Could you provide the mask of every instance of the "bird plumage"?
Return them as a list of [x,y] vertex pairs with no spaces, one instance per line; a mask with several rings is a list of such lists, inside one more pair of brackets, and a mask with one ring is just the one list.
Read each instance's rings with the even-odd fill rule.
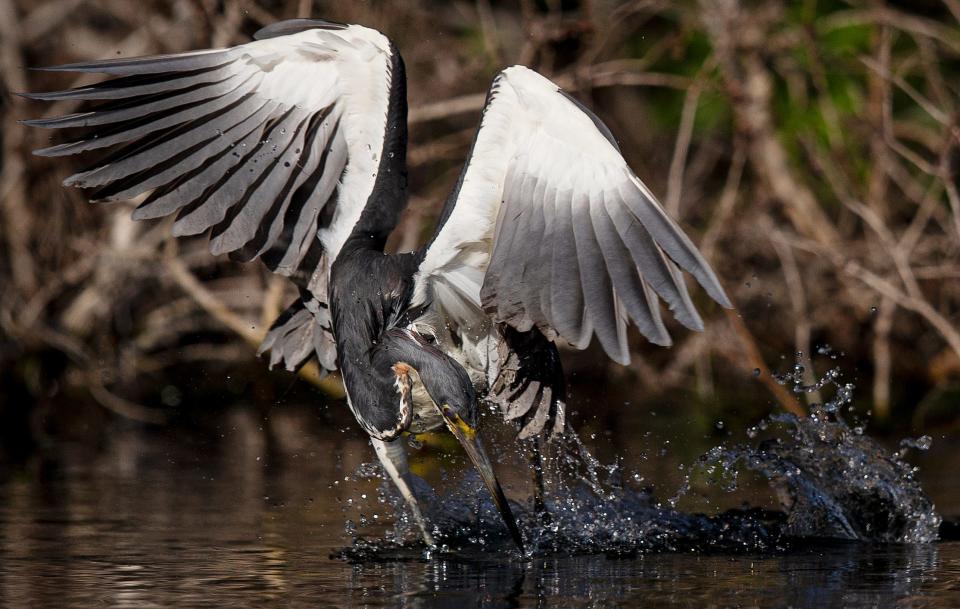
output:
[[[408,429],[423,431],[446,424],[474,459],[502,511],[508,508],[475,432],[477,393],[500,406],[505,419],[520,422],[521,438],[564,428],[566,392],[556,340],[584,349],[595,335],[609,357],[628,364],[627,329],[631,320],[652,343],[670,344],[660,315],[659,298],[687,328],[703,328],[680,270],[690,273],[717,303],[730,305],[712,269],[623,159],[612,133],[598,117],[543,76],[519,65],[503,70],[493,80],[472,150],[430,241],[417,252],[389,256],[382,250],[407,201],[407,108],[404,64],[394,44],[374,29],[315,20],[291,20],[258,31],[253,42],[226,49],[68,65],[49,69],[107,74],[115,78],[75,90],[26,95],[41,100],[100,101],[91,111],[26,123],[43,128],[88,128],[87,137],[36,151],[50,157],[111,148],[111,153],[90,169],[66,178],[65,185],[93,189],[90,199],[110,201],[150,193],[133,214],[140,220],[175,214],[174,235],[210,234],[210,251],[243,260],[261,259],[271,270],[293,279],[301,296],[275,323],[263,344],[272,361],[294,369],[315,353],[325,371],[341,368],[350,408],[382,457],[393,453],[384,445]],[[400,489],[409,489],[403,470],[387,467]],[[503,518],[520,543],[511,515]]]
[[535,326],[551,338],[558,336],[583,349],[595,333],[609,357],[625,365],[629,360],[625,337],[628,316],[653,343],[670,344],[662,323],[655,294],[664,299],[681,322],[695,330],[703,327],[676,267],[689,271],[717,302],[730,304],[711,269],[677,225],[665,214],[656,199],[628,167],[604,125],[543,76],[518,65],[502,71],[494,81],[470,158],[417,276],[416,302],[438,300],[451,316],[468,325],[479,312],[523,331]]
[[[333,362],[328,348],[333,339],[323,311],[329,304],[327,289],[330,267],[359,220],[376,188],[376,202],[365,218],[379,236],[389,234],[405,201],[403,157],[385,167],[385,143],[404,153],[406,134],[405,80],[401,58],[387,38],[375,30],[314,20],[297,20],[271,25],[257,33],[253,42],[231,48],[162,56],[111,60],[54,67],[49,70],[102,73],[117,77],[75,90],[26,95],[41,100],[61,99],[102,101],[90,111],[25,123],[44,128],[88,127],[85,138],[36,151],[39,155],[58,156],[108,148],[112,152],[90,169],[66,178],[65,185],[91,189],[91,200],[113,201],[150,193],[134,212],[136,220],[178,214],[173,230],[177,236],[210,232],[212,254],[228,253],[241,261],[259,257],[270,269],[295,280],[316,320],[292,327],[298,340],[310,335],[325,367]],[[303,364],[303,350],[289,350],[288,368]]]

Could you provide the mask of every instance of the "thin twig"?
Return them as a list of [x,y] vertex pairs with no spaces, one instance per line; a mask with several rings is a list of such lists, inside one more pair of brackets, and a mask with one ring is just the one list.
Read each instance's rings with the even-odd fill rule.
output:
[[[806,293],[797,263],[791,247],[780,231],[773,229],[771,233],[771,240],[781,264],[794,318],[796,352],[801,354],[800,358],[804,366],[803,382],[807,385],[813,385],[815,381],[815,374],[810,343],[812,331],[812,324],[808,315],[807,308]],[[818,403],[822,401],[819,390],[805,395],[808,403]]]
[[154,409],[136,403],[121,397],[110,391],[101,381],[97,371],[90,371],[86,376],[86,385],[93,398],[103,407],[124,418],[145,423],[160,425],[166,422],[166,416]]
[[825,33],[838,29],[869,24],[881,24],[907,31],[935,40],[956,53],[960,53],[960,32],[954,27],[936,22],[927,18],[884,7],[874,7],[867,9],[856,9],[834,12],[820,19],[816,25],[818,30]]
[[[168,255],[165,259],[165,265],[170,276],[184,291],[194,299],[201,308],[225,326],[237,334],[252,346],[259,346],[266,333],[264,329],[260,328],[239,316],[227,307],[208,290],[183,264],[178,258]],[[343,396],[343,390],[337,377],[332,375],[323,378],[315,361],[310,361],[299,370],[298,374],[332,396]]]
[[769,390],[784,409],[800,417],[806,416],[807,412],[791,393],[774,379],[769,369],[763,360],[755,339],[744,323],[738,312],[727,309],[725,313],[730,325],[742,347],[745,360],[741,358],[736,361],[742,369],[755,369],[755,374],[763,385]]
[[680,217],[680,202],[683,188],[684,172],[686,166],[688,152],[692,138],[695,120],[700,97],[706,82],[706,75],[714,63],[708,58],[686,93],[681,114],[681,118],[668,176],[667,192],[664,204],[667,211],[674,217]]
[[701,241],[701,251],[706,259],[713,261],[716,245],[725,230],[729,228],[729,221],[732,215],[737,199],[746,158],[745,146],[739,140],[735,145],[733,156],[723,190],[710,221]]
[[949,126],[952,122],[947,114],[938,108],[929,100],[918,91],[902,77],[898,75],[890,73],[890,71],[869,57],[864,57],[860,60],[869,68],[881,76],[894,84],[910,97],[921,108],[930,116],[939,123],[945,126]]
[[[602,66],[596,66],[590,71],[589,85],[595,88],[617,86],[648,86],[684,89],[690,84],[689,78],[668,74],[647,72],[637,73],[605,70]],[[486,92],[460,96],[418,106],[411,107],[408,122],[415,124],[437,120],[480,110],[486,99]],[[553,79],[559,86],[567,90],[576,91],[582,86],[573,74],[557,76]]]
[[890,393],[892,369],[892,359],[890,341],[890,335],[893,324],[894,314],[897,307],[893,300],[888,297],[883,297],[878,308],[874,325],[873,354],[874,366],[873,389],[873,412],[881,420],[888,419],[890,412]]

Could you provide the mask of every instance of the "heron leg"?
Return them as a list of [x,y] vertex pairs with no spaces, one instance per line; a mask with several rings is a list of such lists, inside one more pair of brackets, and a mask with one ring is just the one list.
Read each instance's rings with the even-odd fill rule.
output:
[[534,487],[533,506],[535,516],[543,522],[549,522],[550,516],[545,503],[544,463],[540,436],[531,439],[528,455],[531,468]]
[[412,490],[412,475],[409,470],[407,454],[402,441],[385,442],[371,437],[371,442],[381,463],[412,512],[415,521],[421,530],[425,543],[431,547],[436,545],[433,537],[428,528],[427,522],[422,513],[417,499]]

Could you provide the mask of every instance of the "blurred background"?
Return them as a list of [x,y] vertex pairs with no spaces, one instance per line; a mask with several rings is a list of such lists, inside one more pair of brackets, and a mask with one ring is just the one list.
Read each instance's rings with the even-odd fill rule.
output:
[[[670,433],[718,435],[777,410],[804,412],[804,405],[772,376],[792,369],[799,357],[809,381],[838,365],[855,388],[855,406],[876,433],[954,438],[960,425],[960,144],[958,124],[960,61],[960,0],[751,2],[744,0],[665,1],[549,0],[373,1],[261,0],[0,0],[0,463],[23,463],[36,453],[72,442],[95,447],[115,428],[219,430],[218,415],[239,410],[251,434],[273,442],[306,429],[340,427],[364,449],[335,377],[321,380],[311,365],[296,374],[269,369],[254,353],[273,318],[295,297],[292,287],[257,264],[241,265],[207,254],[205,238],[173,240],[167,222],[131,222],[131,204],[89,205],[81,192],[60,185],[84,160],[32,158],[30,150],[49,145],[49,132],[19,125],[17,120],[75,112],[74,102],[34,103],[14,93],[62,89],[88,83],[90,76],[30,71],[28,67],[242,44],[259,28],[276,20],[309,16],[372,26],[391,36],[405,57],[409,82],[411,202],[389,246],[398,251],[414,249],[426,239],[468,153],[488,85],[498,69],[519,62],[544,73],[596,111],[617,137],[628,162],[691,236],[717,271],[738,310],[726,313],[694,290],[707,330],[693,334],[673,324],[674,348],[660,349],[633,335],[633,364],[625,369],[605,360],[599,349],[563,353],[572,384],[575,427],[601,432],[636,412],[668,411],[683,422]],[[305,414],[297,420],[272,415],[300,408]]]

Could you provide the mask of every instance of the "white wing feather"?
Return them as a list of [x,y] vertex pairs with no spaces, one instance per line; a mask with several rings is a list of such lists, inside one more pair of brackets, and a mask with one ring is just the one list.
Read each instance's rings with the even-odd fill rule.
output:
[[493,83],[478,134],[459,189],[449,203],[452,209],[427,249],[416,276],[414,305],[431,304],[458,324],[470,326],[491,317],[523,331],[535,326],[551,338],[558,336],[583,349],[595,333],[610,356],[621,363],[629,362],[625,333],[630,318],[650,340],[664,345],[670,341],[659,315],[657,295],[665,299],[681,322],[697,330],[702,327],[677,267],[692,273],[714,299],[726,306],[730,305],[711,269],[675,223],[667,217],[649,189],[632,173],[603,124],[545,77],[517,65],[500,73]]
[[150,193],[133,214],[137,220],[176,214],[174,235],[193,235],[210,231],[210,252],[247,260],[260,257],[271,270],[290,277],[301,287],[301,296],[272,327],[260,350],[272,349],[272,365],[282,360],[293,370],[315,350],[324,369],[335,369],[336,354],[326,302],[330,268],[369,200],[377,176],[385,135],[394,67],[399,61],[389,40],[376,30],[315,20],[289,20],[266,27],[249,43],[226,49],[58,66],[49,70],[100,73],[116,77],[94,85],[65,91],[27,95],[40,100],[98,100],[103,103],[87,112],[26,123],[43,128],[89,127],[86,138],[37,151],[40,155],[59,156],[109,148],[112,154],[90,169],[67,178],[66,185],[97,189],[90,196],[96,200],[123,200]]
[[[212,253],[240,252],[249,259],[274,250],[269,266],[280,274],[292,275],[319,234],[326,263],[320,271],[326,273],[365,206],[376,178],[385,132],[391,82],[391,46],[388,38],[368,27],[318,23],[320,27],[284,21],[262,39],[227,49],[59,66],[49,70],[93,72],[121,77],[95,85],[67,91],[30,95],[39,99],[110,100],[90,112],[27,122],[40,128],[91,127],[93,132],[85,139],[36,151],[39,155],[58,156],[123,145],[127,146],[93,168],[66,179],[66,185],[98,189],[91,197],[100,200],[128,199],[145,192],[154,191],[135,213],[135,218],[155,218],[178,212],[174,234],[191,236],[212,229]],[[327,204],[334,206],[330,223],[318,226],[319,213]],[[277,28],[294,33],[276,36]]]

